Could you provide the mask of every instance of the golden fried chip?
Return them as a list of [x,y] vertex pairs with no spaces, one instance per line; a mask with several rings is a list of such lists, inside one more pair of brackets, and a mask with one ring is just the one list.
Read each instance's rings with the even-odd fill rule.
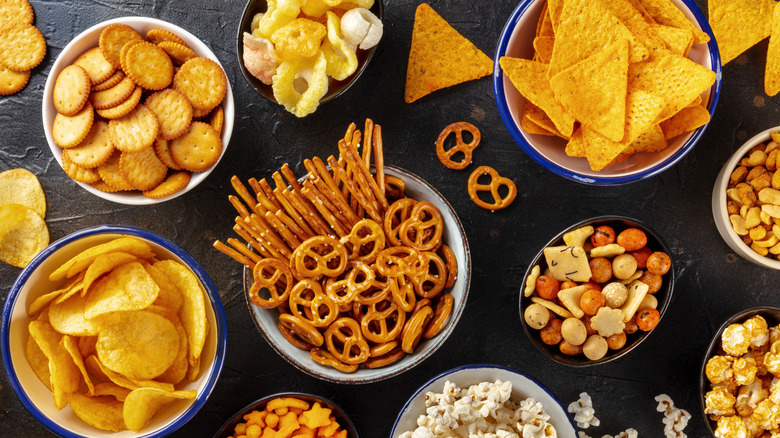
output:
[[52,327],[60,333],[76,336],[92,336],[98,334],[99,326],[95,324],[93,320],[85,319],[85,309],[86,297],[77,294],[60,303],[52,303],[49,308],[49,320]]
[[71,116],[66,116],[60,113],[56,114],[52,127],[52,138],[57,145],[63,148],[72,148],[77,146],[86,138],[89,133],[94,121],[94,112],[92,106],[87,102],[80,111]]
[[624,125],[626,114],[627,79],[629,44],[626,39],[620,39],[601,51],[597,52],[551,78],[550,85],[557,101],[577,120],[585,126],[598,132],[613,141],[620,141],[624,135]]
[[173,315],[170,319],[176,329],[179,336],[179,348],[174,361],[168,369],[160,375],[156,377],[157,381],[168,383],[175,385],[182,381],[185,377],[189,368],[188,358],[187,360],[188,352],[187,334],[177,316]]
[[65,287],[62,290],[62,294],[53,301],[56,303],[60,303],[64,301],[77,293],[82,292],[81,295],[84,296],[83,289],[83,281],[85,276],[83,271],[75,277],[69,280]]
[[120,431],[126,429],[122,413],[123,407],[123,402],[119,401],[115,398],[110,396],[101,396],[89,397],[75,392],[68,395],[67,401],[75,414],[86,423],[98,429],[110,431]]
[[13,94],[23,89],[29,81],[31,71],[27,70],[19,72],[12,70],[0,64],[0,96],[4,96]]
[[152,388],[140,388],[132,391],[125,400],[123,410],[124,421],[128,428],[135,431],[140,431],[158,410],[167,404],[179,399],[185,399],[190,400],[196,398],[196,391],[190,390],[167,392]]
[[523,114],[526,117],[533,123],[559,137],[568,139],[570,137],[562,135],[544,111],[531,102],[527,100],[524,105]]
[[83,359],[84,358],[96,353],[95,352],[95,344],[97,340],[97,336],[82,336],[78,338],[78,345],[79,351]]
[[666,139],[670,139],[686,132],[692,131],[708,123],[710,119],[710,114],[707,109],[699,105],[685,108],[670,118],[662,122],[660,126]]
[[108,242],[94,246],[88,249],[83,251],[66,262],[49,275],[49,281],[59,281],[67,277],[70,278],[87,269],[99,255],[119,251],[129,253],[139,258],[150,258],[154,256],[152,249],[146,242],[134,237],[127,236],[112,240]]
[[587,146],[584,141],[581,127],[574,131],[565,148],[565,152],[568,156],[573,157],[585,157],[586,155]]
[[626,101],[626,121],[624,143],[628,142],[632,142],[637,138],[651,126],[656,123],[655,121],[665,106],[665,101],[660,97],[651,93],[638,89],[629,89]]
[[27,310],[28,316],[33,317],[43,310],[45,308],[53,301],[61,295],[68,287],[62,289],[56,290],[40,296],[35,299],[31,304]]
[[154,302],[159,292],[158,286],[139,262],[133,261],[119,266],[98,281],[92,284],[84,309],[85,317],[89,319],[111,312],[145,309]]
[[105,318],[100,318],[100,331],[96,345],[97,357],[109,369],[132,379],[143,380],[152,379],[160,375],[172,365],[179,350],[179,336],[173,323],[163,316],[149,311],[140,310],[114,313]]
[[533,44],[535,52],[533,60],[546,64],[549,64],[552,56],[552,51],[554,46],[555,38],[550,36],[539,36],[534,39]]
[[105,59],[100,50],[99,47],[94,47],[81,55],[74,61],[74,65],[77,65],[83,68],[86,72],[92,84],[99,84],[112,76],[116,70],[114,66]]
[[155,304],[165,308],[175,313],[179,310],[183,303],[184,298],[181,292],[175,284],[162,272],[150,264],[143,264],[144,267],[152,278],[158,285],[160,290],[157,297],[153,304]]
[[427,4],[423,3],[416,8],[415,18],[405,84],[405,102],[411,103],[434,91],[486,76],[492,73],[493,64],[492,60],[456,30]]
[[92,126],[86,137],[75,147],[64,150],[63,153],[74,164],[83,168],[94,168],[107,161],[111,156],[115,149],[111,140],[107,122],[98,119]]
[[126,152],[135,152],[151,146],[157,137],[159,130],[159,123],[156,116],[149,108],[142,104],[138,104],[131,112],[124,116],[110,121],[109,124],[109,132],[114,146],[121,151]]
[[613,141],[605,137],[583,125],[581,128],[583,139],[586,148],[585,155],[591,168],[596,171],[600,170],[607,166],[611,161],[627,148],[627,145],[622,143]]
[[651,56],[660,48],[665,48],[665,43],[659,36],[656,31],[656,26],[647,21],[644,13],[637,8],[638,4],[638,0],[599,0],[606,8],[610,12],[616,16],[627,28],[636,39],[647,49]]
[[25,354],[28,362],[33,371],[39,379],[50,391],[52,390],[51,383],[51,374],[49,368],[49,360],[38,345],[31,334],[27,339]]
[[29,70],[35,67],[43,60],[46,53],[46,43],[42,34],[35,26],[22,24],[15,24],[0,28],[0,45],[3,49],[0,53],[0,63],[15,71],[22,71]]
[[71,65],[64,68],[57,77],[52,93],[52,97],[55,108],[57,112],[65,116],[73,116],[79,112],[87,101],[91,87],[90,79],[86,70],[78,65]]
[[158,157],[152,147],[148,147],[137,151],[127,152],[122,153],[119,164],[120,170],[127,181],[139,190],[145,191],[153,189],[165,179],[168,168]]
[[528,118],[527,114],[524,114],[521,120],[521,128],[525,131],[531,134],[535,134],[551,136],[555,136],[555,134],[537,124],[529,118]]
[[64,348],[70,355],[73,361],[81,373],[90,395],[95,395],[95,388],[90,376],[85,367],[83,359],[78,347],[78,339],[68,335],[64,335],[61,341]]
[[708,0],[709,20],[714,35],[718,44],[722,65],[725,65],[758,42],[768,37],[771,33],[773,11],[776,3],[774,0]]
[[166,87],[172,82],[174,71],[171,59],[166,52],[155,44],[148,42],[141,42],[130,47],[122,60],[124,72],[138,85],[148,90],[160,90]]
[[689,29],[682,29],[674,27],[660,25],[655,28],[656,33],[663,41],[669,50],[678,55],[687,57],[689,52],[691,49],[694,42],[694,33]]
[[101,276],[112,271],[116,268],[126,263],[136,260],[138,259],[135,255],[119,251],[111,252],[112,253],[101,254],[97,256],[87,269],[85,274],[82,292],[82,296],[85,296],[89,291],[91,284]]
[[94,385],[94,396],[103,396],[108,395],[113,396],[116,400],[120,401],[124,401],[127,396],[132,390],[119,386],[112,382],[102,382]]
[[[675,4],[670,0],[639,0],[639,2],[650,15],[657,24],[691,30],[694,34],[695,44],[705,43],[710,40],[709,35],[695,26]],[[710,23],[712,26],[712,13],[710,13]],[[716,33],[716,38],[720,44],[720,40]]]
[[769,42],[765,70],[765,82],[764,80],[765,93],[770,96],[775,96],[780,90],[780,4],[776,4],[773,13],[771,34]]
[[554,31],[550,14],[550,11],[548,7],[556,3],[555,0],[550,1],[546,2],[540,15],[537,24],[536,33],[536,37],[545,36],[554,36]]
[[180,171],[171,174],[159,185],[152,190],[143,192],[143,195],[151,199],[159,199],[171,195],[184,189],[189,183],[191,179],[191,174],[187,171]]
[[186,376],[187,380],[192,382],[196,381],[200,372],[201,359],[199,356],[193,363],[189,365]]
[[113,371],[100,362],[99,358],[95,355],[90,355],[85,360],[85,364],[89,372],[104,381],[109,381],[121,387],[126,388],[131,390],[144,387],[156,388],[165,391],[171,392],[175,390],[174,386],[169,383],[159,382],[155,380],[147,380],[131,379]]
[[555,126],[564,136],[569,137],[573,132],[575,119],[556,99],[547,78],[548,70],[548,65],[538,62],[505,56],[500,59],[500,66],[512,83],[523,96],[544,111],[553,122]]
[[143,41],[143,37],[134,29],[126,25],[117,23],[108,26],[102,30],[99,39],[99,47],[105,59],[116,68],[121,68],[120,53],[125,44],[130,41]]
[[28,326],[30,334],[49,361],[49,370],[51,374],[51,385],[55,408],[60,409],[64,408],[67,404],[66,395],[77,391],[80,383],[81,375],[79,370],[70,355],[60,343],[62,335],[54,330],[49,323],[40,321],[32,321]]
[[23,268],[41,251],[49,244],[49,233],[45,222],[35,211],[26,206],[17,204],[5,204],[0,207],[0,260],[17,267]]
[[44,192],[38,179],[33,173],[25,169],[19,168],[0,172],[0,205],[9,204],[19,204],[27,206],[44,218],[46,214],[46,201]]
[[206,305],[203,290],[197,277],[185,266],[172,260],[162,260],[153,265],[171,280],[183,294],[184,300],[183,305],[179,310],[178,315],[187,334],[189,348],[188,361],[191,365],[199,358],[204,346],[209,327],[206,317]]
[[186,132],[177,138],[169,142],[169,148],[171,156],[180,167],[187,170],[198,172],[207,170],[213,166],[218,161],[222,151],[222,141],[220,137],[211,125],[201,122],[192,122]]

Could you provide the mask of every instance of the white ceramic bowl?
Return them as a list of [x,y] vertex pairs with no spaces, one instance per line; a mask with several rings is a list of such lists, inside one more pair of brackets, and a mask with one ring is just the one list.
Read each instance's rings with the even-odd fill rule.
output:
[[[4,366],[12,387],[27,410],[47,428],[59,436],[70,437],[156,437],[168,435],[189,421],[206,402],[214,388],[224,363],[227,341],[227,330],[225,314],[218,291],[206,272],[193,257],[171,241],[148,231],[132,227],[102,225],[82,230],[56,241],[35,257],[23,271],[13,285],[3,308],[1,342]],[[195,400],[178,400],[166,406],[154,416],[140,433],[131,431],[113,432],[102,431],[87,424],[77,417],[69,406],[61,410],[55,409],[51,391],[44,386],[34,373],[25,356],[25,348],[29,334],[28,325],[31,320],[26,311],[34,299],[40,295],[53,290],[63,282],[52,283],[48,279],[48,274],[66,261],[87,248],[116,238],[129,235],[142,239],[151,245],[158,258],[175,260],[187,266],[198,278],[208,298],[206,309],[210,329],[201,358],[201,373],[196,381],[177,385],[177,389],[192,389],[198,391]]]
[[445,382],[449,381],[463,388],[486,381],[491,382],[497,380],[508,381],[512,383],[512,400],[519,401],[531,397],[542,404],[546,413],[551,417],[549,422],[556,428],[558,438],[577,438],[576,430],[564,407],[550,391],[531,377],[515,370],[495,365],[476,364],[458,367],[445,372],[430,380],[416,391],[405,404],[398,415],[390,435],[391,438],[397,438],[406,431],[412,431],[418,427],[417,422],[418,417],[426,413],[425,398],[427,392],[442,393]]
[[[99,23],[85,30],[68,43],[54,62],[45,84],[42,102],[42,122],[48,144],[55,159],[62,166],[62,150],[53,140],[51,128],[57,112],[53,105],[52,95],[55,82],[59,73],[79,56],[90,48],[97,47],[100,34],[106,26],[117,23],[129,25],[143,35],[150,29],[159,28],[173,32],[185,41],[194,52],[200,56],[209,58],[217,62],[225,70],[219,60],[206,44],[189,32],[182,28],[162,20],[146,17],[121,17]],[[88,184],[77,182],[84,189],[97,196],[113,202],[131,205],[147,205],[160,203],[180,196],[192,189],[204,180],[218,164],[203,172],[193,172],[191,180],[185,188],[169,196],[157,199],[146,198],[138,191],[109,193],[101,191]],[[220,161],[230,141],[234,123],[235,111],[232,88],[228,79],[226,95],[222,103],[224,110],[224,120],[222,138],[223,147]]]
[[[511,135],[526,154],[547,169],[561,176],[581,183],[595,185],[618,185],[638,181],[658,174],[672,166],[688,153],[703,134],[707,125],[676,137],[669,142],[669,147],[660,152],[636,154],[622,162],[599,171],[593,171],[585,158],[568,157],[564,151],[566,141],[560,138],[526,133],[519,125],[525,101],[500,68],[499,59],[504,56],[532,59],[533,53],[533,42],[539,16],[546,2],[541,0],[522,0],[510,17],[501,34],[496,52],[493,74],[494,92],[501,118]],[[718,99],[721,80],[721,67],[717,44],[707,21],[693,0],[672,0],[693,24],[710,35],[710,43],[694,45],[689,55],[692,60],[716,72],[716,80],[713,86],[701,96],[712,116]]]
[[732,228],[727,209],[727,197],[726,192],[731,174],[738,165],[742,158],[746,156],[749,150],[761,143],[771,142],[771,132],[780,132],[780,125],[757,134],[742,145],[723,166],[716,179],[712,195],[712,213],[717,228],[721,236],[731,249],[741,256],[749,261],[762,266],[780,270],[780,260],[760,255],[743,242],[740,236]]
[[[458,275],[455,283],[449,292],[454,298],[453,309],[449,320],[441,331],[431,339],[423,339],[412,354],[407,354],[403,359],[388,366],[371,369],[361,366],[355,373],[344,373],[333,368],[315,363],[310,357],[309,352],[296,348],[287,341],[277,327],[279,314],[278,310],[261,308],[253,304],[246,293],[245,295],[250,314],[255,324],[266,340],[282,357],[299,369],[312,376],[331,382],[346,384],[362,384],[380,381],[408,371],[431,355],[444,343],[455,327],[465,307],[470,286],[471,268],[470,252],[465,232],[460,221],[452,207],[440,193],[427,182],[408,171],[392,166],[385,166],[385,174],[402,178],[406,184],[406,195],[412,198],[431,202],[441,213],[444,221],[445,229],[443,236],[444,243],[450,247],[455,255],[458,263]],[[245,268],[244,275],[245,293],[251,287],[253,279],[251,270]]]

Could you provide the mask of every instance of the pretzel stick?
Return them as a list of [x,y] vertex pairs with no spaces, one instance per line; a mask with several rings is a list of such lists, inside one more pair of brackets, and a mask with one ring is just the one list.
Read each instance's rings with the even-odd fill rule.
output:
[[238,240],[234,238],[230,238],[226,241],[232,246],[240,253],[254,262],[255,264],[261,260],[262,260],[262,257],[253,252]]
[[287,199],[283,196],[281,188],[276,188],[274,191],[275,196],[277,199],[283,206],[284,211],[291,217],[300,228],[307,236],[306,238],[312,237],[318,234],[310,227],[306,221]]
[[[385,175],[384,166],[383,143],[380,125],[375,125],[373,146],[375,153],[374,163],[375,171],[375,180],[383,196],[385,195]],[[366,167],[370,167],[368,163]]]
[[[377,212],[382,213],[381,207],[374,194],[369,187],[369,183],[360,169],[365,167],[354,145],[341,142],[339,144],[339,149],[347,164],[351,168],[353,173],[348,178],[353,181],[364,197],[373,207]],[[373,181],[373,176],[370,177]]]
[[321,217],[316,210],[300,192],[290,191],[286,189],[281,192],[303,216],[316,232],[320,235],[328,235],[334,237],[336,236],[334,234],[327,224]]
[[291,255],[292,251],[283,240],[265,220],[261,216],[253,214],[248,219],[244,219],[245,222],[250,222],[250,226],[253,225],[258,229],[260,233],[266,240],[269,243],[282,255],[289,259]]
[[242,218],[248,217],[250,213],[246,207],[237,197],[233,195],[228,196],[229,201],[234,207]]
[[233,227],[234,232],[244,239],[252,248],[265,258],[273,258],[274,256],[256,239],[236,223]]
[[346,171],[341,167],[339,165],[336,159],[332,156],[329,156],[328,161],[335,173],[342,181],[345,187],[363,207],[372,219],[378,223],[383,223],[383,218],[370,202],[365,197],[354,181],[350,180],[346,178]]
[[242,199],[249,207],[253,212],[258,213],[255,207],[257,205],[257,201],[251,194],[243,183],[242,183],[238,177],[234,175],[231,179],[231,183],[234,189]]
[[324,163],[319,157],[314,157],[314,160],[305,160],[304,164],[312,176],[309,178],[319,190],[324,195],[337,207],[350,226],[354,226],[360,219],[349,206],[341,191],[339,191]]
[[250,178],[248,181],[254,192],[257,200],[266,210],[274,212],[283,208],[273,196],[270,186],[265,179],[258,181],[254,178]]
[[292,249],[296,248],[301,242],[279,219],[274,213],[267,211],[264,216],[265,220],[279,233],[284,240],[288,247]]
[[253,239],[247,240],[250,244],[254,241],[263,248],[266,253],[270,255],[270,257],[277,258],[283,261],[288,261],[290,258],[286,258],[275,249],[260,233],[260,232],[253,227],[249,218],[243,219],[237,217],[235,221],[237,227],[239,227]]
[[389,207],[386,199],[367,167],[360,161],[360,158],[355,149],[345,144],[339,143],[339,150],[346,155],[345,158],[350,163],[350,158],[357,174],[357,179],[366,182],[373,195],[379,203],[382,212],[386,211]]
[[333,192],[321,178],[314,178],[309,180],[317,190],[332,206],[331,210],[333,211],[343,224],[350,228],[361,219],[350,209],[347,203],[343,199],[340,192]]
[[345,236],[351,229],[346,226],[335,214],[335,208],[316,188],[308,179],[304,184],[302,191],[302,194],[307,197],[319,212],[321,216],[325,219],[334,231],[341,237]]
[[282,174],[287,181],[290,187],[294,189],[299,191],[301,190],[301,186],[294,174],[286,163],[280,169]]
[[214,248],[215,248],[236,261],[250,268],[253,268],[255,264],[250,260],[232,248],[226,245],[217,239],[213,244]]
[[355,123],[350,123],[346,131],[344,138],[345,141],[351,141],[353,134],[356,129],[357,128]]
[[367,118],[365,122],[364,135],[364,143],[362,147],[362,157],[364,162],[366,166],[370,168],[371,162],[372,145],[374,124],[372,120]]
[[312,236],[307,235],[305,231],[299,227],[297,223],[288,215],[282,210],[278,210],[274,215],[302,242]]

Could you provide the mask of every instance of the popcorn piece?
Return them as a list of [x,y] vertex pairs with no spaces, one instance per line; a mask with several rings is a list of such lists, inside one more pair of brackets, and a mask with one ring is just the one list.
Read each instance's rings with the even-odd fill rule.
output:
[[734,359],[732,357],[715,355],[709,360],[705,368],[705,373],[708,379],[711,383],[716,384],[730,380],[733,376],[733,372],[731,367]]
[[686,410],[675,408],[674,403],[668,395],[664,394],[661,394],[655,397],[655,400],[659,402],[656,411],[664,413],[664,418],[662,421],[665,426],[664,429],[665,438],[687,438],[686,434],[682,432],[687,425],[691,417],[690,413]]
[[765,345],[769,342],[769,336],[768,325],[765,319],[759,315],[757,315],[745,321],[743,324],[750,335],[750,348],[759,348]]
[[580,395],[580,399],[570,404],[567,409],[569,413],[574,413],[574,421],[579,428],[586,429],[591,426],[598,426],[600,423],[599,419],[595,417],[595,410],[593,409],[591,397],[586,392],[582,392]]
[[716,386],[705,395],[705,414],[720,416],[726,416],[735,414],[734,406],[736,402],[736,397],[729,392],[724,386]]
[[737,416],[729,416],[725,417],[721,417],[717,422],[717,427],[714,433],[716,438],[749,438],[747,428],[741,417]]
[[775,376],[780,375],[780,341],[775,341],[771,346],[770,351],[764,355],[763,362],[768,372]]
[[740,416],[750,416],[753,412],[759,402],[767,398],[769,394],[768,390],[762,387],[762,380],[757,379],[750,384],[746,385],[740,387],[736,400],[735,407]]
[[747,328],[741,324],[730,324],[724,331],[722,335],[722,347],[725,352],[733,356],[741,356],[746,353],[750,345],[751,340],[751,336]]
[[751,357],[740,357],[733,362],[732,367],[734,383],[738,385],[748,385],[754,382],[757,372],[757,366],[755,360]]
[[770,400],[766,399],[759,402],[750,416],[750,422],[758,426],[762,431],[776,429],[780,426],[780,407]]

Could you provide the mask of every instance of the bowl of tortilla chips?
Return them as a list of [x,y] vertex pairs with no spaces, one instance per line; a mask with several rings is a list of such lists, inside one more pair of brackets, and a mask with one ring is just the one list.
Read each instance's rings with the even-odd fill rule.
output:
[[3,309],[0,342],[5,369],[11,386],[25,408],[45,427],[60,437],[92,437],[167,436],[187,423],[204,405],[215,386],[225,359],[227,340],[226,318],[218,291],[206,272],[191,255],[170,240],[148,231],[132,227],[103,225],[78,231],[53,243],[34,258],[22,272],[10,290]]
[[493,77],[495,97],[502,120],[514,139],[530,157],[552,172],[577,182],[594,185],[619,185],[646,179],[671,167],[690,151],[701,137],[715,109],[719,94],[721,67],[718,48],[706,19],[692,0],[611,0],[603,2],[523,0],[510,16],[499,39]]

